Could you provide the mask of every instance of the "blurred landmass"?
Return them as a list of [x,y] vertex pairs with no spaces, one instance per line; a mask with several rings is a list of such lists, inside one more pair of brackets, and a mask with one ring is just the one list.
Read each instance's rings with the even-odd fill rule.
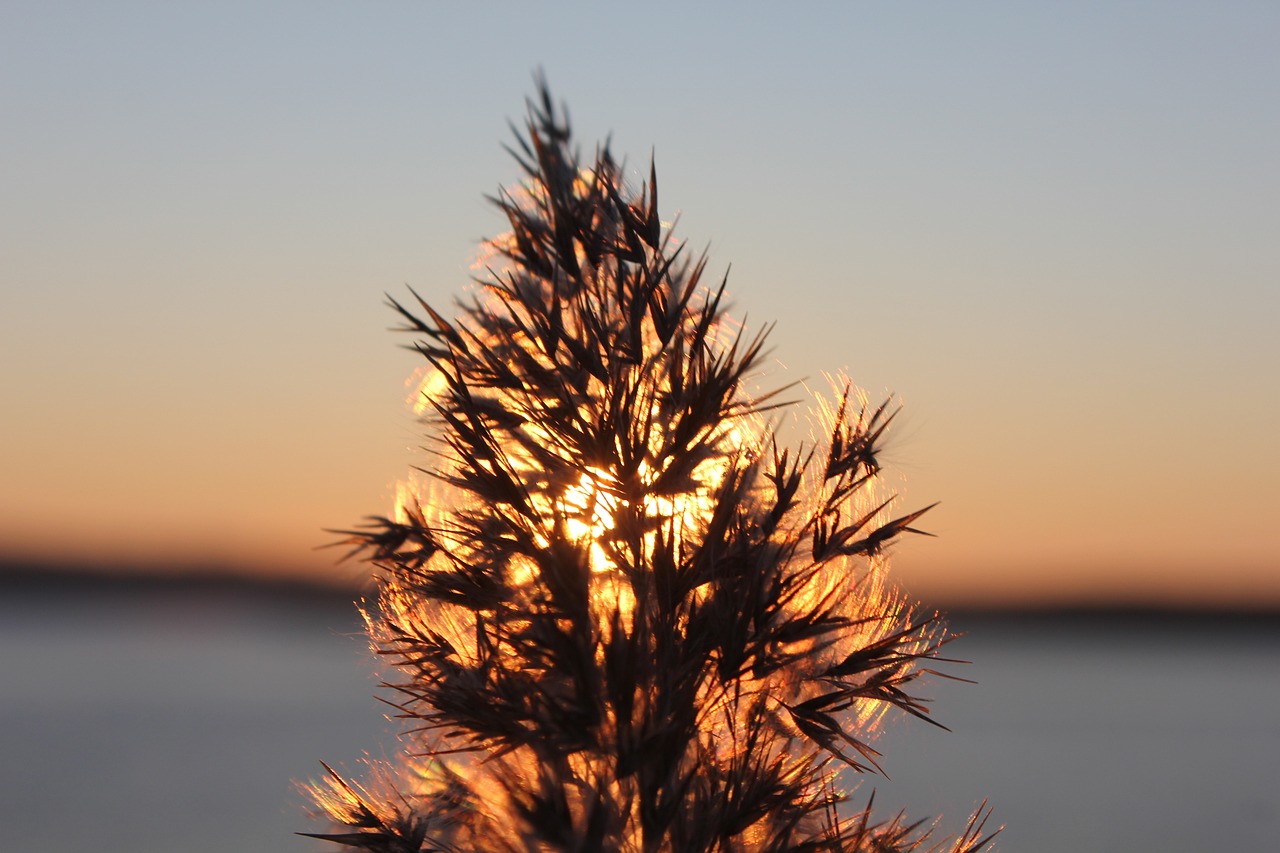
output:
[[[20,597],[114,598],[166,597],[214,600],[232,609],[236,606],[277,607],[282,611],[355,613],[355,605],[371,592],[367,569],[354,569],[337,579],[331,571],[317,573],[316,578],[249,575],[210,566],[167,571],[129,566],[0,559],[0,596],[11,601]],[[954,631],[965,632],[979,626],[997,625],[1011,629],[1074,632],[1085,629],[1145,629],[1157,627],[1222,632],[1268,630],[1280,631],[1280,608],[1264,600],[1255,607],[1163,603],[1054,601],[978,606],[925,599],[920,608],[941,610]]]
[[268,609],[281,615],[290,614],[303,618],[319,615],[345,620],[356,616],[356,604],[364,597],[365,589],[352,571],[350,583],[335,582],[331,573],[316,578],[256,576],[224,570],[216,566],[188,567],[172,572],[121,565],[90,565],[74,563],[47,563],[0,559],[0,599],[12,603],[19,600],[137,600],[141,599],[202,600],[227,611]]

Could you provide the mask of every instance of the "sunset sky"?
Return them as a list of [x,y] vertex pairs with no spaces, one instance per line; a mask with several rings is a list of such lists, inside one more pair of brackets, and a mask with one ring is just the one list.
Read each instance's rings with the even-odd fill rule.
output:
[[0,558],[355,577],[358,567],[335,567],[324,530],[390,510],[396,482],[422,456],[406,383],[419,361],[398,346],[382,296],[411,286],[441,308],[466,290],[477,240],[504,227],[483,196],[518,176],[503,144],[540,67],[569,110],[587,153],[606,133],[639,180],[655,154],[664,216],[728,278],[734,313],[752,329],[776,320],[769,385],[845,370],[874,397],[896,393],[906,405],[885,461],[905,509],[941,500],[924,525],[939,538],[903,541],[895,553],[897,576],[918,598],[951,602],[1099,601],[1280,604],[1280,7],[1273,3],[873,4],[560,4],[308,3],[4,3],[0,24]]

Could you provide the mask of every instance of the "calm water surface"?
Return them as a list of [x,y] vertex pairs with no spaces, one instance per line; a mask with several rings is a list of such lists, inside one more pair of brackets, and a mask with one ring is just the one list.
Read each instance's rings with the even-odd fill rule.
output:
[[[156,594],[137,597],[20,595],[0,599],[0,823],[5,851],[146,853],[220,851],[305,853],[330,846],[291,834],[322,827],[308,820],[293,781],[317,776],[320,760],[352,768],[363,754],[394,749],[394,737],[375,694],[374,663],[347,608],[304,607],[218,596],[184,597]],[[940,680],[929,685],[935,714],[952,732],[896,718],[878,744],[889,779],[866,780],[854,796],[862,799],[873,785],[884,816],[905,807],[913,816],[943,814],[943,826],[955,830],[984,797],[995,807],[995,822],[1007,824],[999,849],[1050,853],[1088,851],[1161,851],[1165,853],[1276,849],[1280,821],[1280,633],[1272,624],[1084,623],[975,621],[967,638],[948,648],[975,663],[956,672],[980,682],[977,686]]]

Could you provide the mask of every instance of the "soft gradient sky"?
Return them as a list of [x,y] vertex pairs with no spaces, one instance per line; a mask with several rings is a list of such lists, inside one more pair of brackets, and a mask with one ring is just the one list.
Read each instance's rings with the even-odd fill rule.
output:
[[503,227],[481,196],[517,176],[501,146],[541,65],[588,146],[612,130],[615,150],[640,169],[656,151],[664,213],[694,246],[708,246],[749,326],[775,321],[776,382],[845,369],[875,397],[892,390],[907,404],[887,461],[908,505],[942,500],[926,526],[941,535],[897,547],[898,576],[919,596],[940,599],[1280,602],[1280,5],[1264,3],[615,4],[306,3],[4,3],[0,23],[0,556],[335,573],[323,531],[387,509],[419,439],[404,397],[415,357],[399,349],[381,295],[411,285],[442,307],[465,287],[476,240]]

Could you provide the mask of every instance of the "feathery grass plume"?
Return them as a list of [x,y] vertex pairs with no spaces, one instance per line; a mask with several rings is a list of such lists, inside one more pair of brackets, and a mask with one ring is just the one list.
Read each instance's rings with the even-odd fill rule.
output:
[[312,789],[338,829],[315,836],[367,851],[835,851],[980,850],[990,845],[981,811],[958,839],[934,844],[928,827],[897,817],[877,823],[837,788],[839,767],[875,773],[879,755],[870,744],[881,714],[891,707],[931,720],[913,687],[949,637],[936,614],[918,614],[886,583],[883,548],[914,525],[924,509],[895,515],[877,495],[877,452],[895,411],[888,403],[873,407],[848,387],[831,410],[826,440],[818,448],[780,449],[765,415],[781,406],[777,392],[751,397],[743,387],[760,361],[766,333],[748,335],[724,317],[724,280],[707,286],[707,257],[689,255],[659,217],[656,174],[632,191],[605,145],[585,167],[573,145],[567,120],[542,84],[512,153],[524,172],[520,184],[493,197],[511,231],[490,241],[479,293],[450,320],[422,301],[390,301],[429,367],[420,389],[438,458],[427,493],[406,494],[391,517],[374,517],[346,541],[377,566],[378,604],[366,613],[373,644],[397,672],[392,703],[406,723],[404,757],[363,786],[331,774]]

